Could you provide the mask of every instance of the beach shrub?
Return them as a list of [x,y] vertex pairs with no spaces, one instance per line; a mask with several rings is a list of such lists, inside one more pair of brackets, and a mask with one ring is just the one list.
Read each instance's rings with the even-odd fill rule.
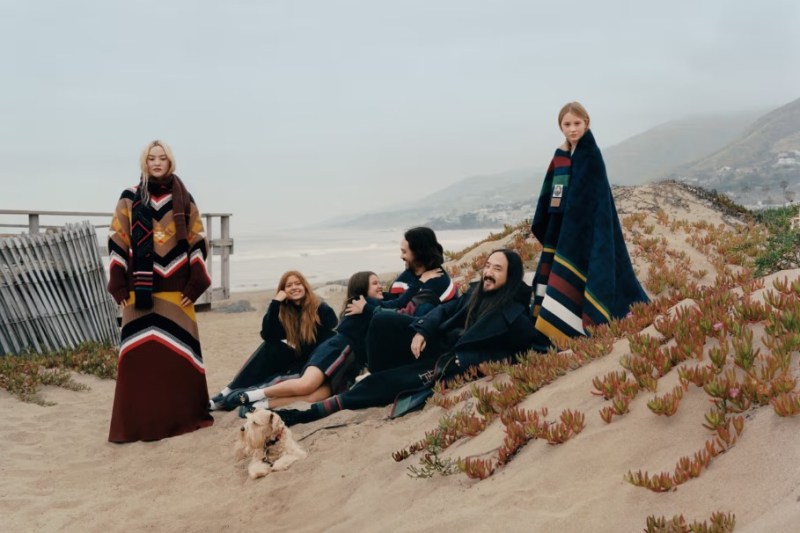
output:
[[[459,441],[471,439],[499,420],[504,436],[496,448],[466,457],[454,458],[459,470],[472,480],[480,481],[507,467],[523,448],[536,442],[559,445],[579,434],[587,422],[579,411],[565,410],[560,420],[547,420],[547,406],[534,412],[519,405],[532,394],[572,371],[617,350],[621,368],[593,378],[591,393],[606,402],[598,412],[605,424],[645,404],[654,415],[675,416],[683,395],[692,387],[707,396],[712,408],[696,421],[710,432],[691,454],[676,458],[674,468],[663,471],[630,470],[622,476],[628,483],[657,493],[670,492],[703,474],[718,456],[730,453],[742,435],[750,411],[769,406],[780,417],[800,416],[798,381],[791,373],[792,355],[800,346],[800,280],[776,279],[768,289],[755,268],[767,265],[762,274],[785,267],[772,257],[785,258],[789,251],[800,252],[800,243],[781,249],[779,240],[789,232],[790,211],[770,210],[756,216],[723,196],[708,193],[700,196],[744,222],[715,224],[706,220],[692,221],[672,219],[665,211],[631,213],[622,219],[631,254],[643,272],[642,282],[651,292],[651,302],[633,306],[627,317],[588,329],[591,335],[559,342],[559,346],[545,354],[526,354],[509,361],[481,365],[478,372],[437,385],[430,403],[446,410],[438,426],[423,439],[392,454],[397,462],[419,454],[419,466],[409,468],[410,475],[421,478],[452,473],[452,461],[441,462],[438,453]],[[735,523],[734,515],[717,512],[706,522],[689,522],[682,517],[648,517],[647,531],[731,531]],[[641,390],[657,391],[661,377],[678,373],[678,384],[649,399],[633,403]],[[485,254],[455,267],[462,280],[473,279],[485,259]],[[688,243],[691,253],[670,246],[665,230]],[[527,266],[535,267],[539,249],[520,249]],[[524,227],[508,243],[508,247],[528,246]],[[707,259],[707,264],[696,264],[697,252]]]
[[793,206],[765,210],[756,214],[757,221],[766,226],[769,231],[769,236],[764,250],[756,259],[756,276],[763,276],[784,269],[796,268],[800,262],[800,231],[791,229],[790,222],[797,212],[797,208]]
[[700,198],[710,202],[714,208],[729,216],[732,216],[746,221],[752,219],[753,212],[732,200],[728,195],[722,194],[715,190],[708,190],[702,187],[688,184],[684,182],[670,180],[666,180],[665,183],[672,183]]
[[72,377],[72,372],[94,375],[106,379],[115,379],[117,367],[117,350],[114,346],[91,342],[79,345],[78,348],[43,354],[35,354],[7,355],[0,357],[0,387],[8,391],[22,401],[35,403],[41,405],[53,405],[38,394],[42,386],[51,385],[78,391],[88,389],[88,387],[75,381]]
[[663,516],[657,518],[651,515],[646,520],[646,527],[644,531],[648,533],[727,533],[733,531],[735,526],[735,515],[731,513],[713,512],[710,518],[710,523],[704,521],[701,524],[694,520],[690,525],[682,515],[676,515],[668,520]]

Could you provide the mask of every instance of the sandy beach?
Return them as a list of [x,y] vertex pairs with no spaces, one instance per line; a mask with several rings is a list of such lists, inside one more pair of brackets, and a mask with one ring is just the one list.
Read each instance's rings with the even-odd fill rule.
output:
[[[710,400],[700,387],[691,386],[686,392],[674,417],[655,416],[645,405],[655,395],[641,392],[630,404],[630,412],[607,425],[597,413],[607,402],[592,392],[592,379],[620,369],[620,359],[631,351],[625,338],[616,342],[611,353],[564,375],[525,399],[520,406],[528,411],[547,407],[553,419],[566,408],[585,413],[585,429],[565,444],[555,445],[532,439],[511,462],[483,481],[460,474],[422,479],[411,478],[408,467],[419,463],[416,455],[397,463],[391,453],[421,439],[436,426],[447,410],[432,405],[397,420],[387,419],[388,408],[340,412],[326,419],[292,428],[295,436],[309,456],[286,471],[255,481],[248,478],[243,464],[235,462],[232,451],[242,421],[235,412],[215,412],[213,427],[157,442],[117,445],[106,442],[115,382],[76,374],[91,390],[78,392],[48,387],[41,394],[56,405],[46,407],[21,402],[0,389],[0,525],[2,531],[330,531],[335,532],[440,531],[642,532],[648,516],[682,515],[690,522],[707,520],[714,511],[736,514],[736,532],[795,532],[800,528],[800,417],[778,417],[769,405],[745,411],[746,426],[735,445],[716,458],[702,474],[670,492],[658,493],[630,484],[623,478],[628,471],[671,472],[677,459],[700,450],[711,433],[702,424]],[[216,305],[198,317],[209,388],[213,393],[223,387],[258,344],[261,318],[271,292],[235,293],[233,300],[247,300],[255,310],[228,314]],[[646,213],[654,235],[668,239],[670,249],[684,252],[693,270],[706,272],[699,282],[711,283],[715,270],[708,256],[687,243],[687,233],[658,223],[652,205],[660,206],[669,217],[733,227],[737,224],[698,200],[666,189],[643,187],[626,196],[619,205],[621,218],[636,212]],[[503,424],[496,418],[482,434],[461,440],[443,452],[442,457],[490,457],[503,442]],[[774,279],[800,280],[800,269],[769,276],[752,297],[763,299]],[[342,297],[342,286],[325,286],[317,291],[337,309]],[[674,369],[659,381],[658,395],[670,390],[679,382]],[[791,373],[800,378],[800,353],[792,353]],[[642,279],[648,267],[641,256],[632,252]],[[764,324],[753,324],[758,339]]]

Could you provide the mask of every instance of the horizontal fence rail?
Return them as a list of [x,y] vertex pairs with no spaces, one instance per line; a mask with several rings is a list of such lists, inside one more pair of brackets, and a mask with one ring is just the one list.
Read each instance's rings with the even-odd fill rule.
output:
[[94,341],[114,344],[118,343],[117,307],[106,290],[107,277],[98,247],[95,229],[89,222],[67,225],[61,230],[53,233],[21,235],[0,238],[0,354],[17,354],[30,351],[42,353],[77,347],[83,342]]
[[[207,262],[207,270],[213,281],[214,256],[220,256],[219,269],[219,285],[210,287],[198,298],[195,304],[202,307],[209,307],[212,302],[223,301],[230,298],[230,257],[233,253],[233,240],[230,235],[230,213],[201,213],[209,243],[209,258]],[[113,212],[63,211],[51,211],[43,210],[39,211],[0,209],[0,236],[2,240],[3,228],[18,229],[26,229],[29,234],[34,235],[39,234],[40,230],[54,231],[64,227],[64,220],[78,217],[102,222],[89,225],[94,228],[108,228]],[[5,215],[15,219],[27,218],[27,223],[17,222],[4,222]],[[219,219],[219,237],[215,239],[214,222]],[[107,250],[104,244],[100,244],[100,251],[102,257],[107,256]],[[50,224],[42,224],[44,218],[56,221]]]

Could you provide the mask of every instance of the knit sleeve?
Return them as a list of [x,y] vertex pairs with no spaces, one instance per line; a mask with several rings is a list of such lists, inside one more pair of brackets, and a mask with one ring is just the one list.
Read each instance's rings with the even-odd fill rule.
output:
[[111,221],[108,240],[109,264],[109,278],[107,290],[118,304],[129,297],[127,272],[131,249],[130,234],[131,196],[130,191],[126,190],[120,198]]
[[422,284],[419,291],[431,291],[438,299],[442,303],[450,300],[457,295],[457,288],[448,274],[443,270],[443,274],[436,278],[431,279]]
[[416,317],[410,326],[414,331],[423,335],[426,339],[430,339],[440,332],[440,326],[459,311],[462,302],[468,302],[468,293],[458,298],[452,299],[448,302],[434,307],[431,311],[420,317]]
[[549,219],[548,205],[549,205],[552,188],[554,172],[554,161],[550,162],[542,186],[533,218],[531,228],[532,233],[541,244],[544,244],[545,234]]
[[317,339],[326,338],[332,335],[334,330],[337,326],[338,320],[336,313],[327,303],[322,302],[318,310],[318,315],[320,319],[320,324],[317,328]]
[[198,208],[192,199],[190,206],[190,211],[189,222],[187,225],[187,238],[189,246],[189,265],[190,269],[189,280],[186,286],[182,292],[187,297],[194,302],[210,286],[212,282],[207,270],[205,261],[207,257],[208,244],[201,217]]
[[447,273],[443,271],[442,275],[422,283],[416,278],[408,283],[408,289],[393,300],[380,302],[379,306],[384,309],[391,309],[404,314],[419,316],[428,312],[435,306],[453,299],[457,294],[457,288]]
[[281,302],[277,300],[271,300],[266,313],[262,319],[262,328],[260,334],[263,340],[268,341],[278,342],[286,338],[286,332],[279,319],[280,308]]

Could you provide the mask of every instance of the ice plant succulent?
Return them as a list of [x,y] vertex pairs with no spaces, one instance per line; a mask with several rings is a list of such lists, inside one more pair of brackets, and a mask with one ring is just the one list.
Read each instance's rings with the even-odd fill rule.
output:
[[724,513],[717,511],[712,514],[709,520],[710,524],[705,521],[701,523],[694,521],[688,524],[683,515],[676,515],[668,520],[665,516],[657,517],[652,515],[647,517],[646,522],[645,533],[729,533],[733,531],[735,526],[735,515],[732,513]]
[[648,408],[654,413],[658,415],[671,416],[676,413],[680,402],[683,396],[684,388],[681,386],[677,386],[673,388],[672,392],[664,394],[663,396],[657,396],[647,402]]

